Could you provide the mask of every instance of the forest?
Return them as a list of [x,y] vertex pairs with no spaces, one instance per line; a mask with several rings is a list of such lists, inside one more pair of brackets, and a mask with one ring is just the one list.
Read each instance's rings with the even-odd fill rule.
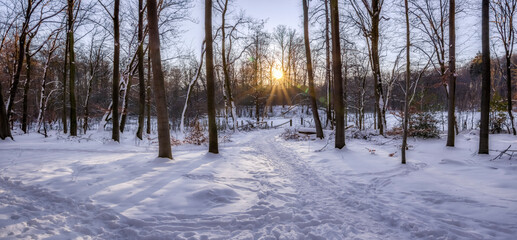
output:
[[[305,0],[265,1],[260,9],[249,0],[1,0],[0,11],[0,196],[0,238],[159,239],[510,239],[517,234],[517,191],[516,146],[517,82],[514,78],[517,57],[514,53],[517,0]],[[293,16],[290,22],[273,20],[267,11]]]

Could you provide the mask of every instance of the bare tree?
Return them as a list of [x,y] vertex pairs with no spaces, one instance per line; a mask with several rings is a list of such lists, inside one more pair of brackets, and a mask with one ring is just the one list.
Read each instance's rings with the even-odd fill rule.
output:
[[385,115],[387,106],[383,90],[380,65],[379,42],[379,25],[381,18],[381,13],[384,2],[384,0],[372,0],[370,5],[367,0],[362,0],[362,9],[357,0],[352,1],[352,6],[356,14],[355,22],[360,28],[366,40],[370,56],[371,65],[373,73],[375,104],[375,109],[378,114],[377,117],[377,122],[380,134],[383,135],[386,128],[386,120]]
[[37,125],[36,129],[39,133],[41,130],[41,126],[44,122],[45,115],[48,104],[48,100],[52,93],[56,90],[50,91],[47,96],[46,90],[48,79],[49,68],[52,57],[54,53],[58,48],[57,41],[59,37],[59,33],[55,33],[53,40],[49,43],[47,43],[48,47],[47,52],[47,58],[44,67],[40,93],[40,100],[39,111],[37,119]]
[[139,41],[138,50],[138,67],[139,89],[139,102],[138,107],[139,105],[138,116],[138,128],[136,134],[137,137],[142,140],[142,136],[144,127],[145,116],[146,90],[144,74],[144,55],[143,46],[144,42],[143,25],[144,12],[143,5],[143,0],[138,0],[138,43]]
[[112,132],[112,140],[119,142],[120,140],[120,129],[118,112],[119,102],[119,93],[120,71],[119,69],[120,65],[120,45],[119,14],[120,0],[114,0],[114,12],[112,16],[114,26],[114,50],[113,69],[112,92],[112,125],[113,123]]
[[217,130],[215,108],[215,86],[214,71],[213,48],[212,25],[212,0],[205,0],[205,30],[206,52],[206,69],[207,91],[208,122],[209,126],[209,152],[217,154],[219,152],[218,147]]
[[513,23],[517,5],[517,0],[491,0],[491,7],[495,18],[494,22],[497,30],[498,36],[503,45],[505,53],[506,67],[506,75],[505,73],[507,92],[507,109],[511,124],[513,134],[516,135],[517,134],[516,129],[514,125],[514,117],[512,111],[512,69],[511,71],[512,64],[511,57],[512,59],[514,45],[515,41],[515,29]]
[[69,97],[70,105],[70,136],[77,136],[77,120],[76,103],[75,88],[76,66],[75,60],[74,39],[74,23],[75,19],[74,14],[74,0],[68,0],[68,12],[67,10],[68,16],[68,43],[69,65],[69,83],[70,99]]
[[88,124],[89,116],[89,106],[90,100],[92,93],[93,82],[96,77],[101,59],[103,58],[102,53],[102,46],[104,43],[105,38],[101,37],[102,39],[98,46],[95,46],[95,37],[98,33],[97,30],[91,40],[88,63],[87,91],[83,107],[84,111],[83,122],[83,131],[85,135],[89,126]]
[[316,95],[314,87],[314,75],[313,71],[311,51],[309,37],[309,33],[308,10],[308,5],[307,0],[302,0],[303,4],[303,8],[304,30],[304,37],[305,47],[307,66],[307,70],[309,85],[309,92],[314,121],[315,121],[316,132],[318,138],[323,139],[324,135],[319,117],[318,109],[316,99]]
[[456,9],[455,4],[455,0],[449,0],[449,59],[448,80],[449,78],[448,87],[449,92],[448,97],[448,125],[447,146],[454,147],[455,143],[455,107],[456,95],[455,97],[456,89],[456,63],[455,56],[456,58],[455,39],[455,13]]
[[407,138],[408,134],[409,112],[409,97],[410,81],[411,75],[410,62],[411,64],[410,57],[410,30],[409,15],[409,11],[408,0],[404,0],[405,7],[406,29],[406,73],[405,86],[404,105],[404,109],[403,132],[403,139],[401,149],[401,163],[406,165],[406,158]]
[[482,78],[481,101],[481,112],[480,131],[479,154],[489,154],[489,124],[490,102],[491,77],[490,58],[489,26],[489,0],[482,0]]
[[345,145],[345,127],[344,129],[345,122],[344,115],[343,92],[343,88],[342,86],[343,82],[342,69],[341,54],[341,50],[339,28],[339,17],[338,0],[330,0],[331,23],[332,41],[332,55],[334,87],[334,93],[333,97],[334,101],[334,108],[336,123],[336,131],[335,148],[342,149]]
[[147,0],[147,11],[149,31],[149,49],[152,62],[153,80],[153,84],[155,100],[157,110],[158,126],[158,130],[159,152],[158,157],[172,159],[172,154],[170,140],[169,123],[168,118],[167,101],[165,91],[164,75],[162,69],[160,49],[160,38],[158,26],[158,12],[156,0]]

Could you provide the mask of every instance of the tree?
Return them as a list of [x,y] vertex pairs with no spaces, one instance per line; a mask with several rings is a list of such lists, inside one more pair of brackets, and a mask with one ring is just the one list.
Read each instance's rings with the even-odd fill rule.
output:
[[456,54],[455,45],[455,10],[455,0],[450,0],[449,5],[449,55],[448,88],[449,92],[448,97],[448,129],[447,142],[446,146],[454,147],[455,143],[455,107],[456,95],[455,97],[456,89],[456,62],[455,58]]
[[19,48],[17,52],[16,68],[15,73],[13,77],[11,86],[9,92],[9,96],[7,104],[7,117],[8,121],[11,118],[12,110],[14,104],[19,82],[23,64],[23,61],[25,56],[26,38],[29,31],[29,26],[31,19],[31,17],[35,10],[38,5],[42,2],[41,0],[36,2],[33,0],[28,0],[24,15],[24,20],[18,41],[18,46]]
[[138,116],[138,127],[136,135],[141,141],[144,127],[145,116],[146,90],[144,74],[144,56],[143,45],[144,41],[143,28],[144,8],[143,10],[143,0],[139,0],[138,3],[138,43],[139,41],[138,49],[138,67],[139,89],[139,102],[138,107],[139,105]]
[[355,22],[361,29],[367,41],[368,49],[370,54],[370,58],[373,74],[374,88],[375,104],[374,108],[377,113],[377,124],[379,129],[379,133],[383,136],[386,129],[386,120],[385,115],[387,106],[384,95],[381,76],[379,42],[379,29],[380,17],[384,1],[385,0],[371,0],[371,7],[366,0],[361,1],[365,11],[361,10],[356,0],[351,3],[357,16]]
[[70,95],[69,99],[70,103],[70,136],[77,136],[77,120],[76,103],[75,88],[76,66],[75,60],[74,39],[74,11],[73,13],[74,5],[74,0],[68,0],[68,38],[68,43],[69,65],[69,87]]
[[401,163],[406,165],[406,158],[407,138],[408,134],[409,112],[409,100],[410,80],[411,76],[410,63],[411,63],[410,58],[410,36],[409,11],[408,0],[404,0],[405,6],[406,30],[406,71],[404,105],[403,140],[401,150]]
[[217,131],[215,107],[215,85],[214,72],[213,49],[212,24],[212,0],[205,0],[205,30],[206,52],[206,70],[207,92],[208,121],[209,141],[209,152],[217,154],[218,152],[218,146]]
[[308,9],[308,5],[307,0],[302,0],[303,4],[304,34],[305,50],[306,54],[307,70],[309,85],[309,92],[311,105],[316,128],[317,137],[321,139],[324,137],[322,128],[321,123],[319,117],[318,109],[316,99],[316,95],[314,85],[314,75],[313,71],[311,51],[309,37]]
[[326,113],[327,117],[326,125],[330,124],[330,128],[333,129],[334,124],[332,118],[332,96],[331,98],[332,90],[331,72],[330,49],[330,28],[329,5],[329,0],[324,0],[325,8],[325,58],[326,62],[325,71],[325,75],[327,86],[327,109]]
[[507,109],[511,124],[513,135],[517,135],[516,129],[514,125],[514,117],[512,111],[512,69],[511,71],[512,64],[511,59],[513,54],[513,50],[515,41],[515,31],[513,23],[517,5],[517,0],[491,0],[491,7],[494,13],[495,24],[499,38],[503,45],[505,53],[506,67],[506,75],[505,73],[507,92],[506,91],[507,99]]
[[339,17],[338,0],[330,0],[331,23],[332,41],[332,62],[333,68],[334,90],[333,98],[334,100],[334,107],[336,126],[336,132],[335,147],[339,149],[343,148],[345,145],[345,132],[344,125],[345,121],[344,116],[343,91],[343,86],[342,88],[343,80],[342,73],[341,50],[339,28]]
[[172,154],[170,140],[169,123],[168,118],[167,101],[165,93],[165,88],[164,77],[162,69],[160,49],[160,38],[158,26],[158,12],[156,0],[147,0],[147,14],[149,30],[149,53],[151,57],[153,77],[153,84],[156,108],[157,108],[158,130],[159,153],[157,157],[172,159]]
[[481,112],[480,131],[479,154],[489,154],[489,124],[490,102],[491,75],[490,62],[489,27],[489,0],[482,0],[482,78],[481,101]]
[[115,0],[114,5],[114,12],[112,17],[114,26],[114,50],[113,69],[112,92],[112,125],[113,123],[112,132],[112,140],[119,142],[120,140],[120,129],[118,112],[119,100],[119,94],[120,72],[120,41],[119,18],[119,12],[120,0]]

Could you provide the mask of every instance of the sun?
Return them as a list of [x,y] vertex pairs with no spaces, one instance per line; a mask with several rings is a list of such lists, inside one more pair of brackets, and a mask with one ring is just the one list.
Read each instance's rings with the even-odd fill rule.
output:
[[283,75],[283,71],[282,70],[278,68],[274,68],[272,71],[272,75],[275,80],[279,80],[282,79]]

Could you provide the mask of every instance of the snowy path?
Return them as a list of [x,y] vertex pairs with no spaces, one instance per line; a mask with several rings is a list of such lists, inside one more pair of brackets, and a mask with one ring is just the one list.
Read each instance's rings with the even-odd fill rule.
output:
[[[312,149],[320,148],[325,142],[286,142],[278,138],[281,129],[239,135],[234,143],[223,144],[220,156],[207,155],[204,148],[175,148],[176,159],[171,163],[153,160],[154,149],[131,146],[119,147],[80,143],[69,146],[42,143],[23,150],[14,143],[0,146],[1,161],[0,166],[0,238],[107,239],[513,239],[517,232],[517,195],[511,185],[476,189],[468,175],[454,177],[459,173],[477,172],[480,168],[453,161],[445,161],[447,169],[457,169],[449,173],[437,168],[443,166],[416,161],[404,166],[389,158],[368,153],[360,139],[341,150],[328,149],[320,154],[307,149],[313,144]],[[515,180],[515,167],[508,171],[490,169],[511,181]],[[378,152],[393,150],[393,146],[378,147]],[[436,186],[444,185],[452,191]]]

